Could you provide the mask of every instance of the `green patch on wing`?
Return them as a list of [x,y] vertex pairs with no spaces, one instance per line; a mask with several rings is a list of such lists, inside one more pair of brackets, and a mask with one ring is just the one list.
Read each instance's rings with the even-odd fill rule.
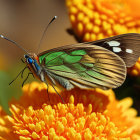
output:
[[45,65],[48,67],[53,66],[57,66],[65,64],[70,64],[79,62],[82,58],[83,57],[81,56],[86,54],[86,51],[82,50],[75,50],[70,52],[69,53],[69,54],[63,51],[57,52],[50,52],[45,54],[41,56],[39,56],[39,62],[42,63],[42,61],[46,60],[45,61]]
[[82,64],[87,67],[91,68],[94,67],[94,64],[90,63],[85,63],[83,62]]
[[39,59],[40,65],[44,59],[47,55],[51,54],[51,52],[44,54],[40,56],[39,55]]
[[83,55],[87,54],[85,50],[75,50],[69,53],[72,55]]
[[80,63],[75,63],[77,64],[72,64],[72,65],[71,69],[75,70],[77,72],[85,72],[86,70],[87,69],[83,67]]
[[74,71],[70,68],[65,65],[59,65],[61,66],[57,66],[49,67],[50,70],[55,70],[59,72],[63,72],[64,71],[68,73],[73,73]]
[[87,74],[92,77],[99,79],[106,79],[107,77],[101,73],[91,70],[89,70],[85,72],[87,73]]
[[83,56],[73,56],[66,54],[60,57],[64,60],[64,63],[69,64],[76,63],[80,61],[82,57]]

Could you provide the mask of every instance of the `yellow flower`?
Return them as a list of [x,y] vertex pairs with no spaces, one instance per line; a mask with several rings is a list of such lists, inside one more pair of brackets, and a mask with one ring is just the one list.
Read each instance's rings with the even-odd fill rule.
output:
[[48,101],[48,96],[46,92],[46,85],[43,83],[40,84],[35,82],[25,85],[23,88],[23,95],[19,101],[15,101],[15,100],[10,103],[11,116],[7,115],[0,109],[0,139],[3,140],[68,140],[66,139],[73,140],[119,140],[117,139],[124,140],[136,140],[140,139],[140,118],[136,117],[137,113],[135,109],[129,107],[132,105],[132,98],[127,98],[121,101],[117,101],[114,94],[112,90],[104,91],[100,89],[90,90],[84,90],[77,88],[70,91],[59,91],[59,92],[65,101],[65,104],[61,103],[60,97],[55,93],[51,87],[49,89],[50,101]]
[[[66,4],[68,8],[70,20],[72,25],[72,27],[75,33],[78,37],[80,39],[83,41],[92,41],[97,40],[116,35],[127,33],[140,33],[140,16],[139,12],[140,2],[139,0],[92,0],[66,0]],[[128,70],[130,75],[135,76],[136,76],[140,75],[140,65],[138,60],[134,67]]]

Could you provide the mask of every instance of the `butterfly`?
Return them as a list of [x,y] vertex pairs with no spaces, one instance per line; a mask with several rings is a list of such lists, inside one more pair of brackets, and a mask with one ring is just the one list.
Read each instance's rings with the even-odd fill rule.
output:
[[140,55],[140,34],[132,33],[124,34],[92,42],[81,43],[70,45],[60,47],[45,51],[37,55],[35,54],[28,54],[24,56],[26,61],[25,61],[28,67],[35,77],[48,84],[53,85],[57,85],[67,90],[71,90],[76,86],[82,88],[99,88],[103,89],[116,88],[120,86],[124,81],[126,77],[126,67],[130,67],[134,65]]
[[[35,77],[39,79],[40,81],[45,82],[47,86],[52,85],[58,95],[62,98],[53,86],[57,86],[69,90],[73,89],[75,86],[83,89],[94,88],[99,88],[103,89],[116,88],[122,85],[125,80],[126,76],[126,68],[134,65],[140,55],[140,34],[134,33],[127,33],[129,34],[124,34],[111,37],[100,40],[89,42],[81,43],[59,47],[45,51],[36,55],[37,54],[28,53],[24,55],[26,66],[19,74],[23,75],[24,70],[29,67],[30,72],[27,77],[31,74]],[[0,36],[3,38],[12,42],[17,45],[14,41],[12,41],[1,35]],[[14,79],[11,83],[15,80]]]

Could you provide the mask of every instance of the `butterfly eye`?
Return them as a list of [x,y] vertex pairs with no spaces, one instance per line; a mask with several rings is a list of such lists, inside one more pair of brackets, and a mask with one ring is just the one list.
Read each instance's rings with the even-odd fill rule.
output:
[[24,55],[24,58],[28,58],[29,56],[28,55]]
[[29,58],[27,58],[27,63],[32,64],[33,63],[33,59]]

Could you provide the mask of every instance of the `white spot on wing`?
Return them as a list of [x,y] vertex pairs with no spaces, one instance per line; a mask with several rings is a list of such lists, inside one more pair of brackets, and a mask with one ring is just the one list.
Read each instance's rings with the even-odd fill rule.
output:
[[117,53],[120,52],[121,52],[121,48],[117,47],[113,47],[113,52]]
[[129,49],[126,49],[126,52],[129,53],[133,53],[133,50]]
[[115,46],[114,47],[120,46],[120,42],[116,41],[110,41],[106,43],[110,45],[108,46],[113,46],[111,47]]

